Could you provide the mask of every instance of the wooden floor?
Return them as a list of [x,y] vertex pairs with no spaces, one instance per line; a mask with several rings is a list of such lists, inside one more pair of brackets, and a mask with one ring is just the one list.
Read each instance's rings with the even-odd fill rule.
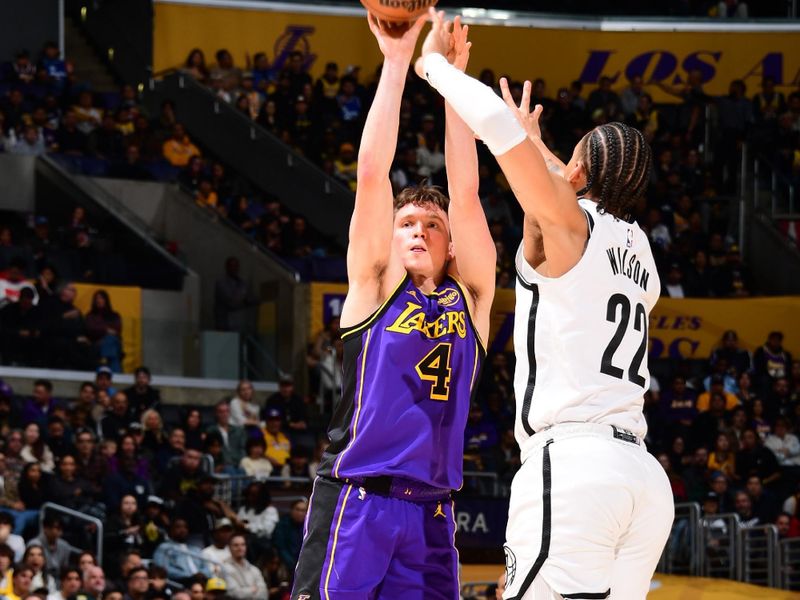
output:
[[[800,600],[800,592],[789,592],[723,580],[660,575],[656,574],[652,586],[651,591],[648,595],[648,600],[789,600]],[[461,582],[495,581],[502,571],[502,565],[463,565]]]

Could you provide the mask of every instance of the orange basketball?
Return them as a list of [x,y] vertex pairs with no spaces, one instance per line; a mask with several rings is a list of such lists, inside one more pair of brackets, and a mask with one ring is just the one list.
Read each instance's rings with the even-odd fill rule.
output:
[[429,7],[435,6],[438,0],[361,0],[361,3],[372,13],[382,20],[392,22],[407,22],[412,21],[428,11]]

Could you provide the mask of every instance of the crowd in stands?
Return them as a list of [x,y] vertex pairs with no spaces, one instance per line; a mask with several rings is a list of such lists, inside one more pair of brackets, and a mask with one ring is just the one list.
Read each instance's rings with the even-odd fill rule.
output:
[[136,88],[125,84],[115,93],[93,93],[90,83],[76,80],[72,63],[61,58],[56,44],[46,44],[37,63],[26,51],[19,52],[15,59],[5,64],[0,73],[0,152],[25,155],[53,154],[63,165],[89,175],[130,179],[178,182],[199,204],[227,218],[278,256],[301,259],[312,255],[323,256],[337,249],[308,226],[303,216],[293,214],[268,194],[258,194],[245,179],[230,171],[207,149],[201,149],[192,140],[176,117],[174,103],[165,102],[157,115],[151,115],[141,103]]
[[[785,96],[767,76],[756,93],[748,92],[743,81],[731,81],[729,95],[714,98],[704,92],[701,71],[692,71],[685,85],[646,84],[640,75],[615,85],[607,76],[587,96],[577,80],[569,87],[551,91],[542,78],[533,81],[532,102],[543,104],[543,138],[566,163],[576,142],[595,125],[616,120],[625,121],[644,131],[655,152],[651,188],[632,216],[651,235],[665,294],[671,297],[742,297],[758,291],[733,237],[735,214],[731,198],[735,191],[739,149],[744,141],[750,141],[755,152],[765,154],[786,178],[800,178],[800,91]],[[214,65],[207,65],[203,51],[194,48],[185,61],[184,71],[206,84],[222,100],[232,105],[355,191],[359,135],[381,72],[365,78],[356,64],[342,69],[331,61],[316,81],[309,75],[304,54],[292,52],[284,64],[270,64],[266,53],[256,53],[243,70],[235,65],[231,53],[224,49],[217,51]],[[443,148],[444,125],[442,99],[424,82],[410,72],[400,114],[400,136],[391,178],[395,191],[424,180],[446,187]],[[498,286],[513,287],[513,255],[519,243],[521,215],[506,181],[488,152],[480,148],[480,195],[497,247]],[[679,98],[678,104],[655,104],[651,95],[655,89]],[[498,77],[488,68],[479,75],[483,82],[498,90]],[[714,119],[711,148],[705,148],[707,117]],[[510,82],[515,99],[522,97],[522,82]],[[714,160],[706,163],[707,153]]]
[[[220,401],[210,410],[187,407],[184,411],[162,404],[159,391],[151,386],[149,369],[140,366],[133,385],[124,390],[116,386],[109,370],[99,369],[94,381],[82,382],[73,398],[55,398],[50,380],[35,380],[31,396],[17,395],[6,383],[0,383],[0,560],[0,596],[12,600],[34,597],[66,600],[79,592],[97,599],[117,593],[134,599],[174,598],[183,593],[246,599],[287,598],[292,572],[298,556],[311,481],[324,446],[312,431],[304,400],[295,392],[292,378],[282,378],[278,392],[257,401],[251,382],[241,381],[233,398]],[[89,521],[43,507],[48,501],[90,517]],[[102,535],[102,554],[97,557],[97,537]],[[270,475],[283,477],[285,482],[265,481]]]
[[[299,549],[309,487],[325,445],[325,431],[341,380],[342,345],[337,320],[330,321],[306,357],[314,390],[323,389],[322,398],[299,394],[289,376],[281,379],[278,392],[261,399],[247,380],[209,413],[197,408],[179,410],[162,402],[146,368],[137,369],[135,385],[122,391],[112,383],[120,346],[120,322],[106,294],[97,291],[86,316],[74,309],[74,285],[55,286],[55,271],[44,262],[36,265],[37,282],[29,284],[21,264],[8,260],[2,280],[6,304],[0,311],[2,362],[88,369],[104,362],[94,381],[81,384],[73,398],[55,398],[49,380],[36,381],[29,397],[0,384],[0,595],[10,600],[69,600],[83,596],[97,600],[210,600],[214,598],[286,598]],[[651,189],[633,215],[650,236],[661,272],[664,294],[671,297],[743,297],[758,291],[730,233],[730,193],[735,182],[735,148],[747,139],[788,177],[797,177],[800,166],[800,93],[782,94],[768,77],[755,94],[736,81],[725,98],[705,95],[700,74],[692,73],[684,88],[661,87],[682,99],[676,106],[655,105],[642,78],[616,85],[606,78],[587,95],[578,81],[568,88],[548,90],[546,81],[534,80],[533,99],[544,106],[543,137],[564,158],[588,128],[621,119],[642,128],[653,145],[655,161]],[[697,361],[656,364],[646,400],[649,445],[669,475],[676,501],[700,501],[706,515],[734,511],[743,524],[776,523],[783,537],[800,537],[800,365],[783,346],[783,333],[773,331],[752,355],[739,347],[735,330],[727,331],[708,363]],[[192,142],[168,101],[157,115],[147,115],[130,85],[104,99],[74,80],[70,66],[49,44],[38,64],[23,52],[3,71],[0,142],[5,151],[26,154],[53,152],[80,160],[81,167],[98,175],[176,180],[201,204],[227,218],[277,254],[298,258],[326,252],[301,215],[293,215],[277,200],[257,195],[233,171]],[[262,52],[242,71],[224,49],[209,67],[199,49],[188,56],[184,70],[354,191],[359,135],[379,74],[363,79],[358,67],[328,63],[323,76],[313,81],[302,54],[293,53],[287,65],[272,65]],[[496,475],[505,492],[521,461],[514,437],[513,354],[490,353],[465,432],[465,470]],[[402,106],[399,145],[390,180],[396,189],[426,180],[445,187],[442,104],[425,83],[410,75]],[[514,285],[513,254],[521,238],[519,208],[490,156],[480,148],[480,195],[498,250],[497,279],[500,288]],[[92,555],[97,529],[76,518],[48,512],[39,531],[40,508],[49,500],[103,521],[103,556]],[[235,263],[228,263],[217,296],[246,300]],[[715,107],[714,162],[704,163],[706,106]],[[488,493],[484,478],[467,478],[463,493]],[[35,250],[46,224],[34,219],[29,229]],[[497,75],[484,69],[480,79],[496,88]],[[15,233],[0,227],[0,247]],[[519,99],[522,82],[511,82],[512,93]]]

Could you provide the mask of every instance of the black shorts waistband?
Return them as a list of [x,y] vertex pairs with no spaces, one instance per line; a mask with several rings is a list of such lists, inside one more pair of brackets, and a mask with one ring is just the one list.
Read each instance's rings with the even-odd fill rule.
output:
[[353,485],[367,492],[389,497],[411,501],[420,502],[448,500],[451,495],[451,490],[436,487],[406,478],[387,476],[382,476],[359,478],[345,478],[341,479],[320,475],[319,477],[326,480],[344,485]]

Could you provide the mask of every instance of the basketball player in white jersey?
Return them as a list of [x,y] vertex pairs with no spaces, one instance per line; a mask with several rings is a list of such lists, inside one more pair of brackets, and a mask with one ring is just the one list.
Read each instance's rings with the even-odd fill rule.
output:
[[646,234],[625,218],[647,186],[652,154],[641,133],[618,122],[598,127],[580,141],[566,166],[549,152],[539,138],[535,119],[528,115],[530,84],[526,85],[522,108],[506,104],[488,87],[449,66],[441,54],[447,49],[428,49],[423,65],[428,80],[493,152],[525,213],[523,242],[515,258],[518,274],[515,329],[517,418],[515,431],[524,462],[512,486],[506,549],[506,599],[532,600],[608,598],[638,600],[646,598],[650,580],[670,531],[674,513],[670,486],[662,468],[642,444],[647,425],[642,413],[643,395],[650,381],[647,366],[648,317],[659,295],[660,284]]

